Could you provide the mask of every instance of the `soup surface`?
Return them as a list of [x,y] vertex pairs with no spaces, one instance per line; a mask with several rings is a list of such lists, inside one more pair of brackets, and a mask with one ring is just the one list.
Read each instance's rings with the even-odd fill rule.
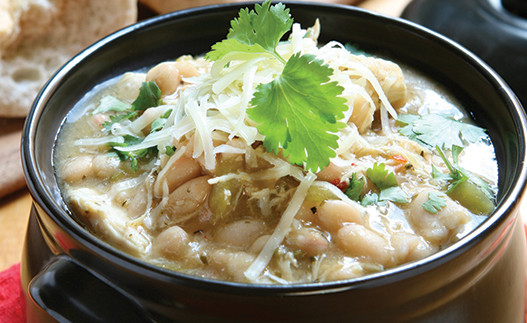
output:
[[[217,44],[206,57],[183,56],[142,71],[133,71],[99,85],[84,97],[70,113],[58,137],[54,157],[55,168],[65,200],[76,217],[101,239],[134,256],[161,267],[205,278],[254,283],[304,283],[348,279],[380,271],[423,258],[453,243],[469,232],[493,211],[498,171],[492,145],[484,130],[471,124],[459,104],[439,86],[411,69],[334,42],[320,46],[316,43],[320,27],[318,23],[306,30],[294,23],[288,40],[276,43],[274,54],[232,53],[221,56],[222,46]],[[285,10],[281,5],[271,6],[266,1],[254,14]],[[229,32],[230,47],[235,38]]]

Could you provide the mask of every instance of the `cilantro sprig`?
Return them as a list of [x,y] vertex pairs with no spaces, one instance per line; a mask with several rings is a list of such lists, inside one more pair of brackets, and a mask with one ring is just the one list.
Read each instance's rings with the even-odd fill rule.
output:
[[130,165],[133,171],[137,173],[138,167],[138,160],[144,157],[152,156],[157,154],[157,147],[155,146],[148,148],[141,149],[130,151],[121,151],[115,147],[126,147],[134,145],[141,143],[145,139],[129,135],[124,135],[124,143],[117,143],[113,142],[108,144],[109,147],[111,147],[109,151],[117,155],[121,161],[130,160]]
[[115,115],[111,115],[109,116],[110,120],[109,121],[105,121],[102,125],[103,126],[103,130],[109,132],[111,131],[112,127],[115,123],[118,123],[124,120],[133,120],[138,116],[138,112],[136,111],[127,111],[127,112]]
[[428,200],[424,203],[422,205],[423,208],[430,213],[435,214],[439,211],[444,207],[446,206],[446,201],[445,199],[446,197],[444,193],[435,191],[432,191],[428,193]]
[[161,95],[161,91],[156,83],[152,81],[146,81],[148,82],[143,82],[138,96],[134,101],[131,108],[134,111],[143,111],[151,107],[156,107],[162,104]]
[[375,163],[372,167],[367,169],[366,173],[366,177],[379,189],[379,193],[369,192],[361,197],[361,193],[365,184],[365,179],[362,177],[359,178],[357,174],[353,173],[345,193],[350,199],[360,202],[364,206],[383,203],[386,201],[390,201],[398,203],[408,203],[409,201],[408,195],[402,190],[398,183],[394,173],[386,169],[384,163]]
[[375,163],[372,167],[367,169],[366,174],[368,178],[380,191],[379,196],[379,200],[383,201],[387,200],[400,203],[408,203],[408,197],[406,193],[399,187],[394,173],[387,170],[384,163]]
[[271,1],[267,0],[261,5],[256,4],[254,10],[244,9],[240,10],[239,17],[232,20],[230,29],[226,39],[213,45],[206,58],[224,66],[233,60],[245,61],[258,55],[277,60],[285,65],[281,74],[269,83],[258,85],[251,101],[251,106],[247,111],[247,115],[256,122],[258,131],[265,136],[264,148],[277,154],[280,149],[292,164],[305,165],[307,170],[316,172],[329,164],[329,158],[336,156],[335,150],[338,146],[336,132],[343,127],[344,123],[337,121],[344,117],[344,113],[347,109],[346,100],[340,96],[344,89],[335,82],[329,82],[334,70],[311,55],[302,55],[298,53],[286,60],[277,53],[276,47],[281,39],[291,28],[293,21],[287,8],[281,3],[271,6]]
[[334,151],[338,146],[336,132],[344,125],[337,121],[337,117],[343,118],[341,105],[345,100],[336,96],[342,93],[342,88],[334,83],[327,83],[332,71],[322,65],[314,56],[295,54],[288,60],[282,73],[279,77],[270,83],[259,85],[251,103],[254,107],[247,111],[250,118],[259,124],[258,129],[265,137],[264,146],[268,151],[272,151],[276,154],[281,147],[284,151],[284,155],[289,157],[289,161],[294,164],[301,164],[306,161],[306,168],[315,171],[329,164],[329,158],[336,156]]
[[276,47],[281,39],[291,28],[293,21],[287,8],[281,2],[271,7],[271,1],[265,1],[262,5],[256,4],[254,11],[247,8],[239,10],[239,17],[231,20],[231,27],[226,39],[212,46],[212,51],[206,54],[206,58],[212,61],[217,61],[222,59],[226,56],[234,56],[238,54],[267,54],[275,57],[284,63],[286,62],[276,51]]
[[352,200],[357,201],[359,201],[363,188],[365,184],[365,179],[362,177],[358,178],[357,174],[353,173],[348,185],[344,193]]
[[452,148],[452,163],[449,161],[444,152],[439,146],[435,148],[450,172],[448,173],[441,173],[434,165],[432,173],[433,178],[446,182],[448,187],[445,193],[475,214],[489,214],[495,208],[494,193],[489,184],[474,174],[463,168],[459,164],[459,156],[464,148],[454,145]]
[[[143,82],[137,98],[133,101],[131,105],[125,103],[110,95],[103,97],[100,102],[98,107],[91,113],[94,114],[108,112],[123,112],[118,114],[110,115],[110,120],[102,123],[103,131],[111,132],[114,124],[129,120],[133,121],[145,110],[149,108],[159,106],[162,102],[160,89],[155,82]],[[117,148],[133,146],[140,143],[145,139],[139,137],[128,135],[123,135],[124,142],[111,142],[107,144],[110,153],[114,154],[122,161],[129,160],[132,171],[137,171],[139,159],[155,155],[158,151],[157,146],[130,151],[123,151]],[[151,124],[151,132],[160,130],[164,125],[171,111],[171,109]]]
[[437,146],[449,148],[455,145],[462,146],[466,143],[471,143],[478,142],[487,136],[484,129],[473,125],[456,120],[450,117],[437,114],[416,115],[410,114],[399,116],[397,121],[404,125],[399,131],[403,135],[424,145],[432,148]]
[[439,155],[440,156],[450,172],[445,174],[441,172],[432,164],[432,177],[446,182],[448,183],[447,193],[451,192],[461,183],[469,179],[469,173],[460,167],[459,168],[458,162],[459,156],[463,149],[462,147],[455,145],[452,148],[452,152],[453,164],[449,161],[444,152],[439,146],[436,146],[436,149]]

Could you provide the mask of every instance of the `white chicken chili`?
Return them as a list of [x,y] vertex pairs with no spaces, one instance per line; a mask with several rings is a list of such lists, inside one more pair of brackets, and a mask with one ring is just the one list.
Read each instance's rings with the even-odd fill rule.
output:
[[[352,46],[334,41],[318,45],[319,23],[305,30],[293,21],[286,6],[267,1],[251,10],[241,10],[224,41],[215,44],[205,57],[183,56],[142,71],[132,71],[95,87],[72,110],[58,137],[54,155],[55,168],[65,200],[73,213],[99,238],[132,255],[157,266],[205,278],[239,282],[290,284],[350,279],[417,260],[447,247],[472,230],[494,210],[498,171],[492,144],[485,130],[470,123],[459,103],[437,84],[405,66],[355,50]],[[288,40],[280,40],[289,31]]]

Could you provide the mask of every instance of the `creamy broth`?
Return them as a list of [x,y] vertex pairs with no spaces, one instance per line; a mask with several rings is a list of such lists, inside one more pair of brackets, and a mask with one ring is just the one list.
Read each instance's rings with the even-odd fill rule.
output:
[[[303,166],[289,163],[283,154],[266,151],[254,122],[245,115],[236,115],[239,104],[248,107],[247,87],[250,82],[243,77],[220,89],[206,85],[215,82],[212,63],[200,57],[183,56],[175,61],[161,64],[146,71],[130,72],[100,85],[87,94],[71,111],[59,135],[54,154],[55,167],[65,200],[73,213],[100,239],[142,260],[164,268],[205,278],[252,283],[303,283],[351,279],[421,259],[450,245],[472,230],[493,211],[498,169],[490,139],[485,135],[473,139],[476,128],[466,128],[460,142],[463,149],[430,146],[426,141],[435,139],[420,131],[453,122],[444,132],[469,120],[458,102],[437,84],[411,69],[380,58],[351,54],[335,43],[318,48],[315,39],[303,37],[301,46],[305,52],[312,52],[338,71],[332,77],[343,86],[348,109],[343,120],[347,125],[338,132],[339,146],[329,165],[314,175]],[[154,81],[161,92],[161,102],[132,116],[130,108],[146,81]],[[286,57],[292,49],[294,40],[280,44],[278,50]],[[265,80],[267,76],[253,70],[254,83]],[[386,106],[383,95],[399,118],[398,122]],[[214,121],[220,125],[210,131]],[[351,64],[339,65],[343,59]],[[199,95],[199,103],[191,98]]]

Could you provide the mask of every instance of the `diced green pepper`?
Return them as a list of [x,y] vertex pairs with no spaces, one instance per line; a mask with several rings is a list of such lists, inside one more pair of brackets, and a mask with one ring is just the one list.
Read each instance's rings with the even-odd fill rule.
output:
[[447,192],[448,195],[453,199],[458,201],[462,205],[470,211],[475,214],[480,215],[488,215],[495,209],[495,205],[493,201],[475,184],[468,180],[466,180],[461,182]]

